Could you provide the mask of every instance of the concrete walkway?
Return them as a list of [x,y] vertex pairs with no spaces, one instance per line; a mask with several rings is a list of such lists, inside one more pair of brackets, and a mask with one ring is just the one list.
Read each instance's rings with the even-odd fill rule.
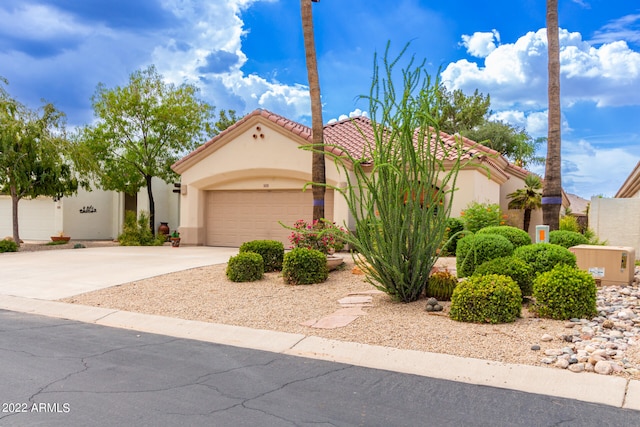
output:
[[621,377],[582,373],[578,374],[559,369],[509,364],[484,360],[330,340],[317,337],[148,315],[103,308],[61,303],[52,300],[170,272],[219,263],[225,263],[238,249],[224,248],[182,247],[178,249],[167,247],[134,248],[114,247],[76,250],[66,250],[0,255],[0,309],[36,314],[178,337],[344,363],[360,366],[475,384],[573,399],[640,411],[640,381],[630,381]]

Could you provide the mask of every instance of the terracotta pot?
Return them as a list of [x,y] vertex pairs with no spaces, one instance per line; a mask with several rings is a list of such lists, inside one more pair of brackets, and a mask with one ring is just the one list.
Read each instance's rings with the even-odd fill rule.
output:
[[170,234],[170,227],[168,226],[168,222],[161,222],[159,227],[158,228],[158,234],[160,234],[165,235],[165,236]]
[[170,238],[172,248],[173,247],[178,247],[180,246],[180,242],[181,238],[170,237],[172,238]]
[[51,240],[55,242],[59,241],[63,241],[67,242],[70,240],[70,236],[51,236]]

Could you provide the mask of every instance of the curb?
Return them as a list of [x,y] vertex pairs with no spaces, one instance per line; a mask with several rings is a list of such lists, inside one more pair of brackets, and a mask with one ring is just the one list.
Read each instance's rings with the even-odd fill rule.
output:
[[588,373],[578,374],[556,369],[526,365],[520,365],[434,353],[423,352],[332,340],[311,336],[243,327],[143,314],[111,309],[12,296],[0,295],[0,309],[72,320],[106,326],[265,351],[329,361],[466,383],[500,388],[571,399],[640,411],[640,381]]

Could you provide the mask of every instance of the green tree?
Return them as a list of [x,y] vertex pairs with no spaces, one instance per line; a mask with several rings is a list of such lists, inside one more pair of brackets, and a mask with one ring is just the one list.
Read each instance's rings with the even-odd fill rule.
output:
[[213,107],[197,98],[197,87],[185,84],[178,86],[165,83],[154,67],[150,65],[147,69],[132,73],[127,86],[109,89],[100,83],[92,99],[93,109],[97,120],[94,125],[85,127],[82,132],[82,139],[89,152],[97,161],[99,184],[103,189],[119,191],[128,194],[136,194],[142,187],[146,187],[149,200],[150,226],[154,232],[155,206],[152,188],[152,178],[157,177],[168,183],[176,179],[177,175],[170,169],[171,165],[187,152],[195,148],[200,142],[204,142],[212,132]]
[[531,218],[531,212],[536,209],[538,209],[542,206],[541,195],[542,184],[540,179],[541,178],[534,174],[528,174],[525,179],[525,187],[517,190],[515,192],[511,193],[506,196],[510,200],[508,204],[508,209],[519,209],[524,211],[524,217],[523,230],[528,232]]
[[324,205],[326,188],[325,186],[326,180],[322,111],[320,88],[315,46],[312,7],[311,2],[317,2],[320,0],[301,0],[301,13],[307,71],[308,75],[311,106],[312,124],[312,142],[314,149],[312,153],[312,177],[313,207],[313,220],[319,220],[325,217]]
[[476,89],[473,94],[469,96],[465,95],[463,91],[459,89],[452,91],[447,90],[443,84],[440,84],[436,91],[437,96],[436,101],[430,108],[430,114],[437,119],[440,130],[449,134],[461,133],[461,132],[472,129],[484,123],[489,112],[490,104],[490,96],[482,94]]
[[218,116],[218,120],[214,124],[214,133],[217,134],[225,130],[237,122],[239,119],[236,114],[236,110],[228,110],[228,112],[224,110],[220,110],[220,112]]
[[533,139],[525,130],[501,121],[485,121],[484,123],[471,129],[462,131],[462,135],[472,140],[480,143],[505,155],[509,160],[522,167],[532,164],[544,164],[544,158],[536,155],[536,151],[545,139]]
[[[448,145],[440,138],[439,125],[428,112],[437,100],[436,85],[426,72],[423,64],[415,66],[413,58],[402,72],[394,70],[407,48],[396,58],[388,60],[388,45],[381,76],[376,58],[371,93],[367,97],[371,114],[373,136],[363,156],[358,158],[333,154],[332,150],[326,151],[343,170],[347,183],[346,187],[330,187],[344,196],[355,222],[355,233],[346,235],[345,239],[359,255],[366,280],[398,301],[409,302],[417,300],[424,290],[444,236],[450,214],[457,176],[465,154],[461,140],[453,146]],[[391,77],[402,75],[402,87],[396,87]]]
[[547,0],[546,13],[548,49],[548,127],[547,150],[544,181],[542,196],[543,222],[548,225],[551,231],[559,229],[559,220],[562,201],[561,166],[561,117],[560,94],[560,71],[559,48],[558,5],[557,0]]
[[[48,103],[37,110],[31,110],[10,96],[8,92],[0,84],[0,192],[11,195],[12,209],[12,232],[14,241],[20,245],[18,214],[19,200],[45,196],[57,198],[76,193],[79,183],[73,171],[73,163],[71,159],[71,146],[66,137],[64,123],[64,114]],[[0,83],[7,83],[4,79]]]

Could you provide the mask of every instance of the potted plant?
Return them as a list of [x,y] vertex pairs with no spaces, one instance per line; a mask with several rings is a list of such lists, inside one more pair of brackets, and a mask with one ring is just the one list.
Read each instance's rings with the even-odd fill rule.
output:
[[62,230],[57,236],[51,236],[51,240],[54,242],[67,242],[70,240],[70,236],[64,236],[64,234]]
[[170,236],[171,246],[174,247],[179,247],[180,245],[180,234],[176,229]]

